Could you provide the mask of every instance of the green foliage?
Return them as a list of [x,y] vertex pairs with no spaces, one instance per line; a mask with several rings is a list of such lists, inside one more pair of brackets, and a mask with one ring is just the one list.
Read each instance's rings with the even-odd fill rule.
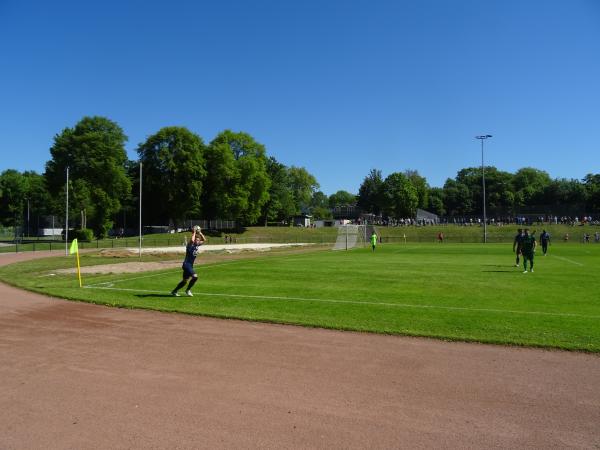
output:
[[310,205],[310,211],[312,215],[314,220],[321,219],[331,219],[333,216],[331,209],[329,207],[329,199],[322,191],[317,191],[313,193]]
[[585,188],[586,193],[587,209],[589,211],[595,211],[600,212],[600,174],[590,174],[592,173],[586,175],[583,181]]
[[391,173],[385,180],[383,184],[383,189],[385,202],[385,207],[384,211],[387,216],[398,219],[410,217],[414,217],[418,204],[418,194],[416,189],[405,175],[401,173]]
[[446,216],[446,210],[444,204],[445,197],[443,189],[435,187],[433,188],[429,188],[429,192],[428,196],[429,200],[429,206],[428,210],[431,212],[440,216]]
[[264,146],[256,141],[247,133],[224,130],[209,144],[206,154],[206,166],[207,170],[206,191],[202,198],[202,206],[205,217],[211,219],[219,217],[238,220],[244,225],[253,224],[257,222],[269,197],[269,190],[271,183],[267,169],[268,165]]
[[416,190],[418,198],[418,203],[417,207],[425,210],[429,209],[429,185],[424,177],[419,175],[418,171],[414,170],[407,170],[403,173],[410,181],[413,186]]
[[77,242],[81,242],[83,241],[88,242],[92,241],[94,237],[93,230],[89,229],[90,228],[86,228],[84,229],[75,229],[69,236],[70,240],[75,238],[79,241]]
[[5,226],[16,226],[23,223],[23,211],[26,203],[27,189],[27,184],[25,179],[22,174],[15,170],[10,169],[3,172],[0,176],[0,216],[1,224]]
[[529,204],[536,204],[541,203],[544,190],[550,185],[551,181],[550,177],[546,172],[536,169],[527,167],[520,169],[514,174],[512,182],[515,193],[515,205],[522,206]]
[[329,196],[328,203],[330,208],[333,208],[337,206],[348,206],[355,205],[357,200],[357,196],[348,192],[343,190],[340,190],[335,193]]
[[200,215],[201,200],[203,192],[203,183],[206,176],[205,147],[201,138],[184,127],[164,127],[138,147],[137,151],[142,163],[142,198],[145,220],[150,223],[180,222],[188,217],[196,217]]
[[359,189],[357,204],[359,208],[366,212],[378,215],[382,212],[384,203],[383,192],[383,180],[381,170],[372,169],[365,178]]
[[305,168],[292,166],[288,170],[289,187],[293,195],[295,210],[295,214],[298,214],[305,210],[309,207],[312,197],[319,187],[319,185],[315,177],[310,174]]
[[70,189],[73,195],[76,206],[81,210],[85,209],[91,225],[97,235],[103,237],[112,224],[111,218],[121,207],[121,200],[128,197],[131,187],[131,182],[125,171],[126,155],[124,145],[127,139],[123,131],[115,122],[103,117],[85,117],[72,128],[67,128],[54,137],[54,144],[50,150],[52,158],[46,165],[45,177],[50,194],[59,195],[64,191],[66,176],[66,168],[69,167],[71,185]]
[[269,198],[263,207],[263,215],[265,223],[269,221],[282,221],[287,220],[295,214],[296,210],[294,202],[293,193],[289,184],[288,173],[286,166],[278,162],[273,156],[267,159],[267,173],[271,181],[269,189]]

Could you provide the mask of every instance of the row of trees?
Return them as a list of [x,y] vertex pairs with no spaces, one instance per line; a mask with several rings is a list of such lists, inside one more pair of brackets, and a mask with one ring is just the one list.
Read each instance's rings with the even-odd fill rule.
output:
[[[3,226],[24,225],[26,209],[41,215],[65,216],[65,172],[69,166],[70,182],[69,190],[72,219],[82,228],[91,227],[97,237],[105,236],[110,227],[137,223],[139,196],[140,162],[142,169],[143,224],[177,224],[192,218],[235,220],[242,225],[262,224],[274,221],[284,221],[301,212],[312,214],[316,218],[330,218],[334,206],[357,205],[362,211],[393,218],[413,217],[418,207],[443,216],[481,216],[482,198],[481,168],[463,168],[454,179],[448,179],[442,188],[431,187],[417,171],[394,172],[384,179],[381,170],[374,169],[364,178],[357,195],[341,190],[328,197],[320,191],[318,181],[302,167],[286,166],[266,154],[266,148],[247,133],[224,130],[207,144],[198,135],[183,127],[164,127],[137,147],[139,161],[128,160],[125,149],[127,138],[119,125],[105,117],[85,117],[72,128],[67,128],[55,136],[44,174],[7,170],[0,175],[0,221]],[[486,203],[490,217],[512,215],[524,212],[562,215],[569,209],[581,213],[600,212],[600,175],[589,174],[582,180],[551,179],[547,173],[533,168],[523,168],[513,174],[486,166]]]
[[[428,210],[442,216],[481,216],[483,200],[482,168],[466,168],[459,171],[455,179],[448,178],[442,188],[430,187],[425,178],[410,170],[403,173],[393,173],[383,180],[380,170],[372,170],[365,178],[359,190],[357,203],[361,210],[388,217],[400,218],[413,217],[417,208]],[[600,213],[600,174],[587,174],[583,180],[552,179],[546,172],[533,168],[522,168],[513,174],[499,170],[494,167],[485,167],[486,206],[489,217],[499,217],[514,216],[519,214],[570,215]]]
[[105,117],[85,117],[72,128],[67,128],[55,136],[50,152],[52,157],[46,164],[45,174],[41,175],[31,172],[20,173],[14,170],[7,170],[0,175],[0,219],[3,225],[21,225],[24,221],[24,211],[26,206],[40,214],[64,216],[66,200],[65,179],[69,167],[69,204],[74,217],[80,226],[92,228],[96,236],[105,236],[117,221],[122,227],[129,214],[131,223],[135,223],[139,200],[140,162],[142,170],[143,223],[148,224],[177,224],[189,218],[220,219],[232,219],[243,225],[285,220],[299,213],[309,205],[319,186],[314,176],[301,167],[288,167],[267,155],[264,146],[247,133],[224,131],[207,144],[197,135],[184,127],[164,127],[137,147],[139,161],[127,160],[125,148],[127,138],[120,126]]

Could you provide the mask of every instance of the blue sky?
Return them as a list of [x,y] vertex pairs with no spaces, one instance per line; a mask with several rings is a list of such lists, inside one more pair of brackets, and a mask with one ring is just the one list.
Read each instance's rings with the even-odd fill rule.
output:
[[43,171],[55,135],[86,116],[101,115],[116,121],[130,138],[126,146],[130,159],[136,159],[136,146],[164,126],[186,126],[208,142],[223,129],[248,132],[266,146],[268,155],[289,166],[303,166],[316,177],[326,195],[343,189],[355,193],[371,168],[381,169],[384,176],[397,171],[418,170],[432,186],[440,186],[462,168],[481,165],[480,143],[473,136],[488,133],[495,136],[485,143],[485,163],[510,172],[529,166],[545,170],[554,178],[578,178],[600,171],[600,4],[598,0],[415,0],[407,1],[317,0],[129,1],[30,1],[0,0],[0,135],[0,171],[8,169]]

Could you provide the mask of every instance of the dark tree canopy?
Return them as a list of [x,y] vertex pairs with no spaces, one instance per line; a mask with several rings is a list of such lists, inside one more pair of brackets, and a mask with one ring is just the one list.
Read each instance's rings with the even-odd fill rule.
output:
[[126,155],[124,145],[127,139],[122,129],[114,122],[105,117],[85,117],[72,128],[66,128],[54,138],[54,143],[50,150],[53,159],[47,162],[45,176],[49,191],[56,196],[64,192],[66,177],[66,168],[69,167],[72,193],[76,207],[85,211],[91,228],[98,237],[104,237],[112,225],[112,216],[121,209],[121,201],[130,195],[131,182],[125,171]]
[[206,176],[205,159],[205,147],[201,138],[184,127],[165,127],[147,139],[144,143],[139,146],[137,151],[142,163],[142,200],[145,220],[151,223],[172,223],[177,224],[187,218],[199,217],[201,210],[201,198],[203,191],[203,180]]

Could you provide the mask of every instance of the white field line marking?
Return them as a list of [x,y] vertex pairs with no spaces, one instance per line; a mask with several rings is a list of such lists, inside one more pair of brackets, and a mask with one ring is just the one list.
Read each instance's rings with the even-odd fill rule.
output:
[[567,258],[554,255],[551,255],[554,257],[567,262],[580,266],[584,266],[584,264],[571,260]]
[[[534,311],[522,311],[491,309],[455,307],[432,305],[420,305],[393,303],[379,302],[325,299],[307,298],[275,296],[262,296],[239,294],[228,294],[200,292],[194,291],[194,295],[236,298],[244,298],[269,301],[273,300],[296,301],[304,301],[328,303],[334,303],[360,305],[387,306],[392,307],[407,308],[437,309],[463,311],[484,312],[520,314],[568,317],[576,317],[590,319],[600,319],[600,316],[590,316],[566,313],[554,313]],[[168,292],[164,291],[133,289],[109,287],[95,286],[88,285],[84,288],[134,292],[138,292],[162,294],[168,294]]]

